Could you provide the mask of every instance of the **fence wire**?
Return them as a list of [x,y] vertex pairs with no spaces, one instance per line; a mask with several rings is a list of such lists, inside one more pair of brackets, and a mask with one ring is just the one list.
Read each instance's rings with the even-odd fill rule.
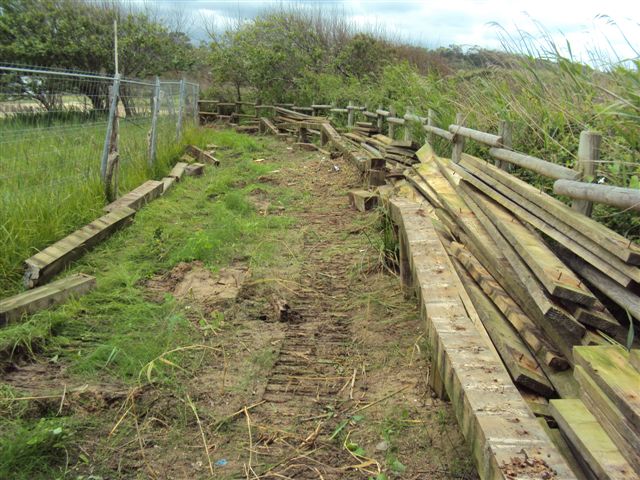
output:
[[[114,78],[110,76],[0,65],[0,243],[16,244],[26,242],[32,248],[41,248],[45,230],[59,235],[61,230],[69,231],[69,226],[92,217],[105,203],[101,174],[101,163],[105,143]],[[176,153],[176,142],[181,133],[178,128],[185,129],[197,121],[198,85],[184,81],[139,80],[122,78],[120,83],[117,113],[119,120],[119,157],[118,182],[120,194],[128,191],[148,179],[160,176],[166,172],[170,155]],[[150,150],[152,135],[156,138],[154,156]],[[153,104],[157,94],[158,98],[157,110]],[[154,123],[154,110],[158,115]]]

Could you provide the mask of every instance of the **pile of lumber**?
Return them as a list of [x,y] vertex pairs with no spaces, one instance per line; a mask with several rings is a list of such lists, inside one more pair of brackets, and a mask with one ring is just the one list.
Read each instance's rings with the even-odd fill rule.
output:
[[370,122],[364,122],[358,121],[353,128],[353,132],[355,132],[365,136],[370,137],[374,135],[380,133],[376,125]]
[[382,134],[375,134],[370,137],[355,132],[351,132],[343,135],[349,140],[356,145],[365,149],[370,157],[384,160],[386,165],[392,169],[398,169],[402,170],[406,167],[418,163],[418,159],[416,153],[418,146],[415,142],[408,140],[396,140]]
[[[407,186],[429,208],[425,221],[432,222],[460,280],[469,308],[473,309],[515,383],[529,400],[532,409],[548,419],[555,418],[575,460],[587,473],[586,478],[637,478],[640,423],[640,377],[624,346],[630,342],[630,324],[639,321],[640,247],[505,171],[479,158],[463,154],[459,163],[436,156],[428,143],[415,154],[421,163],[404,168],[403,179],[396,182],[396,190],[405,191]],[[571,431],[580,432],[582,421],[591,423],[589,432],[598,426],[610,439],[606,447],[611,453],[611,462],[578,441],[579,433],[572,440]],[[585,403],[579,408],[572,404],[554,403],[550,406],[546,400],[559,398]],[[625,471],[627,476],[613,475],[614,462],[618,472]],[[611,476],[602,476],[603,469]]]

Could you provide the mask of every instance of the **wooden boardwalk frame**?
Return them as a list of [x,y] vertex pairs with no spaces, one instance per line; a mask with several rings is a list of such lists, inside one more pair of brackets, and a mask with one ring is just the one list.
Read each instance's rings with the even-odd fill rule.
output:
[[[120,228],[131,223],[136,211],[128,207],[124,207],[108,213],[41,251],[25,261],[26,270],[24,276],[24,283],[26,288],[33,288],[46,282],[71,262],[82,256],[85,252]],[[159,182],[161,189],[163,183]]]
[[389,203],[391,217],[401,230],[401,255],[410,269],[412,280],[420,300],[420,307],[426,321],[426,327],[433,350],[433,366],[437,371],[452,402],[458,421],[471,449],[481,479],[521,479],[544,478],[545,473],[555,480],[576,479],[570,468],[544,431],[511,380],[501,360],[493,349],[489,348],[468,316],[460,298],[448,257],[429,219],[425,217],[419,204],[404,199],[393,199]]
[[130,192],[124,195],[104,208],[105,212],[111,212],[119,209],[123,207],[127,207],[136,211],[156,198],[162,195],[164,187],[164,183],[160,181],[149,180],[144,183]]
[[83,274],[75,274],[48,284],[16,295],[6,299],[0,300],[0,326],[20,319],[25,315],[33,314],[38,311],[52,307],[62,303],[72,296],[80,296],[95,288],[96,284],[95,277]]

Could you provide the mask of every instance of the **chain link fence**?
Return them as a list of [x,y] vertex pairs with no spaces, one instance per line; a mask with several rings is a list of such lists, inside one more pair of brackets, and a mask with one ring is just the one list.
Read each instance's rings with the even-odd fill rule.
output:
[[137,80],[101,75],[0,65],[0,275],[9,274],[16,256],[28,254],[93,218],[105,203],[134,188],[148,179],[160,177],[168,171],[169,163],[179,151],[182,131],[197,122],[199,85],[185,81]]

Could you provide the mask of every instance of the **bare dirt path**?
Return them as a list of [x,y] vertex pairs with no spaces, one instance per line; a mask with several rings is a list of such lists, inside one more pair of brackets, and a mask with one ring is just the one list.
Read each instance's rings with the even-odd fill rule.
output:
[[[11,446],[16,431],[25,437],[19,452],[27,456],[14,464],[43,462],[30,471],[57,472],[55,477],[82,480],[131,479],[473,479],[478,478],[449,404],[434,398],[427,384],[430,353],[415,299],[406,299],[392,265],[384,259],[394,251],[391,231],[380,212],[358,213],[348,206],[347,190],[362,185],[353,166],[343,160],[297,150],[273,139],[259,140],[223,131],[208,140],[229,145],[218,152],[223,166],[208,170],[204,178],[185,181],[172,194],[149,205],[136,219],[137,223],[90,256],[79,268],[98,277],[99,290],[76,303],[35,321],[57,320],[31,358],[13,362],[3,375],[3,389],[19,401],[0,402],[0,409],[8,420],[0,425],[0,436]],[[15,478],[53,478],[49,472],[39,476],[26,473]],[[44,446],[34,450],[30,438]],[[50,436],[61,430],[63,438]]]

